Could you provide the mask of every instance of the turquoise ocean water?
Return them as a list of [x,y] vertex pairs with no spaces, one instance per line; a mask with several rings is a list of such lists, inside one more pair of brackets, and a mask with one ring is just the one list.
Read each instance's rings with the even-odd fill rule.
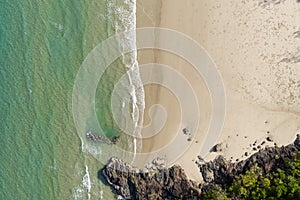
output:
[[[122,24],[122,13],[114,8],[121,7],[127,11],[132,12],[127,4],[133,5],[134,1],[72,0],[0,0],[0,141],[0,199],[107,199],[113,199],[110,189],[101,183],[98,177],[98,170],[103,166],[100,162],[81,150],[81,140],[77,134],[72,115],[72,96],[73,86],[77,72],[84,59],[93,48],[99,43],[115,33],[117,28],[122,29],[127,28],[115,26]],[[108,70],[97,91],[98,119],[108,131],[110,137],[121,134],[113,123],[106,99],[109,99],[109,92],[113,86],[112,82],[120,77],[126,71],[120,58]]]

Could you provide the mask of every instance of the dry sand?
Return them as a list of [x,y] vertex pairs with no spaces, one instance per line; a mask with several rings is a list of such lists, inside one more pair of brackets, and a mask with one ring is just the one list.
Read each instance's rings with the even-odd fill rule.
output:
[[[300,28],[300,4],[296,1],[270,1],[266,2],[262,0],[250,1],[221,1],[191,0],[187,1],[177,0],[137,0],[137,27],[161,27],[176,30],[190,36],[206,49],[216,64],[223,79],[227,98],[225,123],[217,143],[223,143],[222,153],[226,158],[234,160],[246,158],[245,152],[251,155],[259,145],[263,148],[264,146],[280,145],[286,144],[294,140],[295,136],[300,130],[300,39],[296,33]],[[175,55],[160,50],[144,50],[138,52],[138,60],[140,65],[154,62],[168,65],[177,70],[189,80],[196,92],[199,102],[200,116],[196,116],[200,121],[196,138],[192,143],[191,148],[187,151],[176,162],[184,168],[190,178],[197,180],[201,179],[199,172],[194,162],[201,149],[201,143],[204,139],[208,129],[211,117],[211,102],[209,92],[202,77],[187,62]],[[162,86],[148,84],[145,88],[146,103],[145,118],[145,125],[150,124],[150,129],[156,130],[155,120],[151,122],[148,112],[150,107],[155,104],[161,104],[164,108],[168,118],[164,127],[157,135],[143,141],[143,152],[145,153],[157,150],[168,143],[180,127],[180,118],[181,112],[175,95]],[[161,112],[152,111],[152,119],[160,118]],[[213,153],[204,158],[208,160],[217,155]],[[161,73],[159,78],[164,79],[165,74]],[[158,76],[155,72],[147,76]],[[268,136],[273,142],[265,140]]]

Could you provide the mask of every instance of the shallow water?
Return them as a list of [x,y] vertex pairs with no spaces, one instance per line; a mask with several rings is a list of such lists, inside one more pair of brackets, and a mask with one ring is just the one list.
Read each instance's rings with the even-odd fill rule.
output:
[[[98,171],[103,165],[87,153],[82,151],[82,145],[74,124],[72,113],[72,94],[74,81],[81,64],[90,51],[99,43],[114,33],[116,28],[114,20],[117,19],[106,1],[83,1],[61,0],[52,1],[22,0],[1,0],[0,7],[0,111],[1,120],[0,124],[1,134],[0,143],[1,147],[0,156],[0,199],[97,199],[101,197],[112,198],[111,190],[102,184],[98,177]],[[110,132],[111,136],[120,134],[120,130],[115,126],[108,107],[109,92],[114,81],[126,69],[121,59],[112,65],[112,69],[119,69],[108,73],[102,82],[100,82],[96,97],[97,101],[97,113],[99,122]]]

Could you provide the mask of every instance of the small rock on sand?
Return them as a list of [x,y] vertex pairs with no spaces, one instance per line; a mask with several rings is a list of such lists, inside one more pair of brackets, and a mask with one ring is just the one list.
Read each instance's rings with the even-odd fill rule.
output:
[[216,145],[212,147],[211,152],[221,152],[222,150],[222,144],[216,144]]
[[182,131],[185,135],[189,135],[190,133],[190,132],[187,128],[183,128],[185,129],[182,129]]
[[271,137],[267,137],[266,140],[269,142],[273,142],[272,138]]

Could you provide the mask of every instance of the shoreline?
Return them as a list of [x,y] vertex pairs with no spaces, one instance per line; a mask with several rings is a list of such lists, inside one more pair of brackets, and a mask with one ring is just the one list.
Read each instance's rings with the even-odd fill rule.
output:
[[[137,0],[137,28],[153,26],[172,29],[189,35],[206,49],[217,65],[220,73],[222,75],[227,96],[226,117],[223,129],[217,143],[223,144],[222,152],[214,152],[203,159],[208,161],[220,154],[231,160],[243,160],[256,152],[251,145],[255,142],[261,144],[269,136],[273,142],[264,144],[270,146],[287,144],[293,141],[293,136],[300,132],[300,119],[299,112],[300,104],[299,89],[296,85],[300,72],[299,63],[278,62],[288,56],[293,52],[297,52],[297,48],[300,44],[300,39],[290,37],[300,28],[293,19],[300,19],[300,15],[296,12],[300,5],[295,2],[290,2],[266,5],[257,5],[250,3],[238,3],[214,1],[215,2],[190,1],[184,5],[180,0],[153,1]],[[196,139],[188,151],[175,162],[184,168],[189,178],[197,181],[201,180],[196,166],[193,161],[201,151],[201,144],[208,128],[211,116],[210,94],[201,76],[197,75],[190,65],[182,59],[164,51],[154,50],[144,50],[138,53],[138,61],[140,65],[153,62],[169,65],[185,76],[197,91],[196,95],[199,99],[200,121]],[[174,109],[175,101],[171,104],[163,103],[172,101],[173,96],[167,94],[165,88],[157,86],[149,86],[145,89],[146,105],[144,121],[147,125],[151,120],[147,114],[152,104],[162,103],[168,114],[168,122],[162,131],[156,136],[143,142],[143,152],[151,152],[166,144],[165,138],[174,137],[174,125],[180,123],[178,110]],[[289,96],[285,95],[284,91],[289,91]],[[278,16],[274,18],[274,11]],[[160,74],[163,79],[165,74]]]
[[[155,170],[151,171],[147,171],[141,170],[130,165],[118,158],[113,157],[109,161],[99,172],[103,175],[107,184],[115,190],[116,194],[121,195],[122,198],[131,199],[201,199],[248,199],[254,196],[258,199],[269,199],[265,197],[276,197],[282,199],[285,197],[294,197],[291,199],[298,199],[300,195],[298,176],[300,160],[300,136],[298,133],[294,142],[286,146],[278,147],[267,147],[254,154],[244,161],[234,162],[227,161],[223,156],[219,156],[212,161],[206,162],[200,158],[196,161],[199,172],[204,177],[202,182],[192,181],[186,174],[186,170],[177,165],[167,168],[157,165]],[[286,192],[274,192],[274,188],[279,189],[284,186]],[[280,177],[281,184],[278,186],[278,177]],[[267,185],[262,184],[262,180],[267,181]],[[241,192],[245,187],[247,192]],[[280,172],[287,175],[279,175]],[[236,190],[231,190],[233,186]]]

